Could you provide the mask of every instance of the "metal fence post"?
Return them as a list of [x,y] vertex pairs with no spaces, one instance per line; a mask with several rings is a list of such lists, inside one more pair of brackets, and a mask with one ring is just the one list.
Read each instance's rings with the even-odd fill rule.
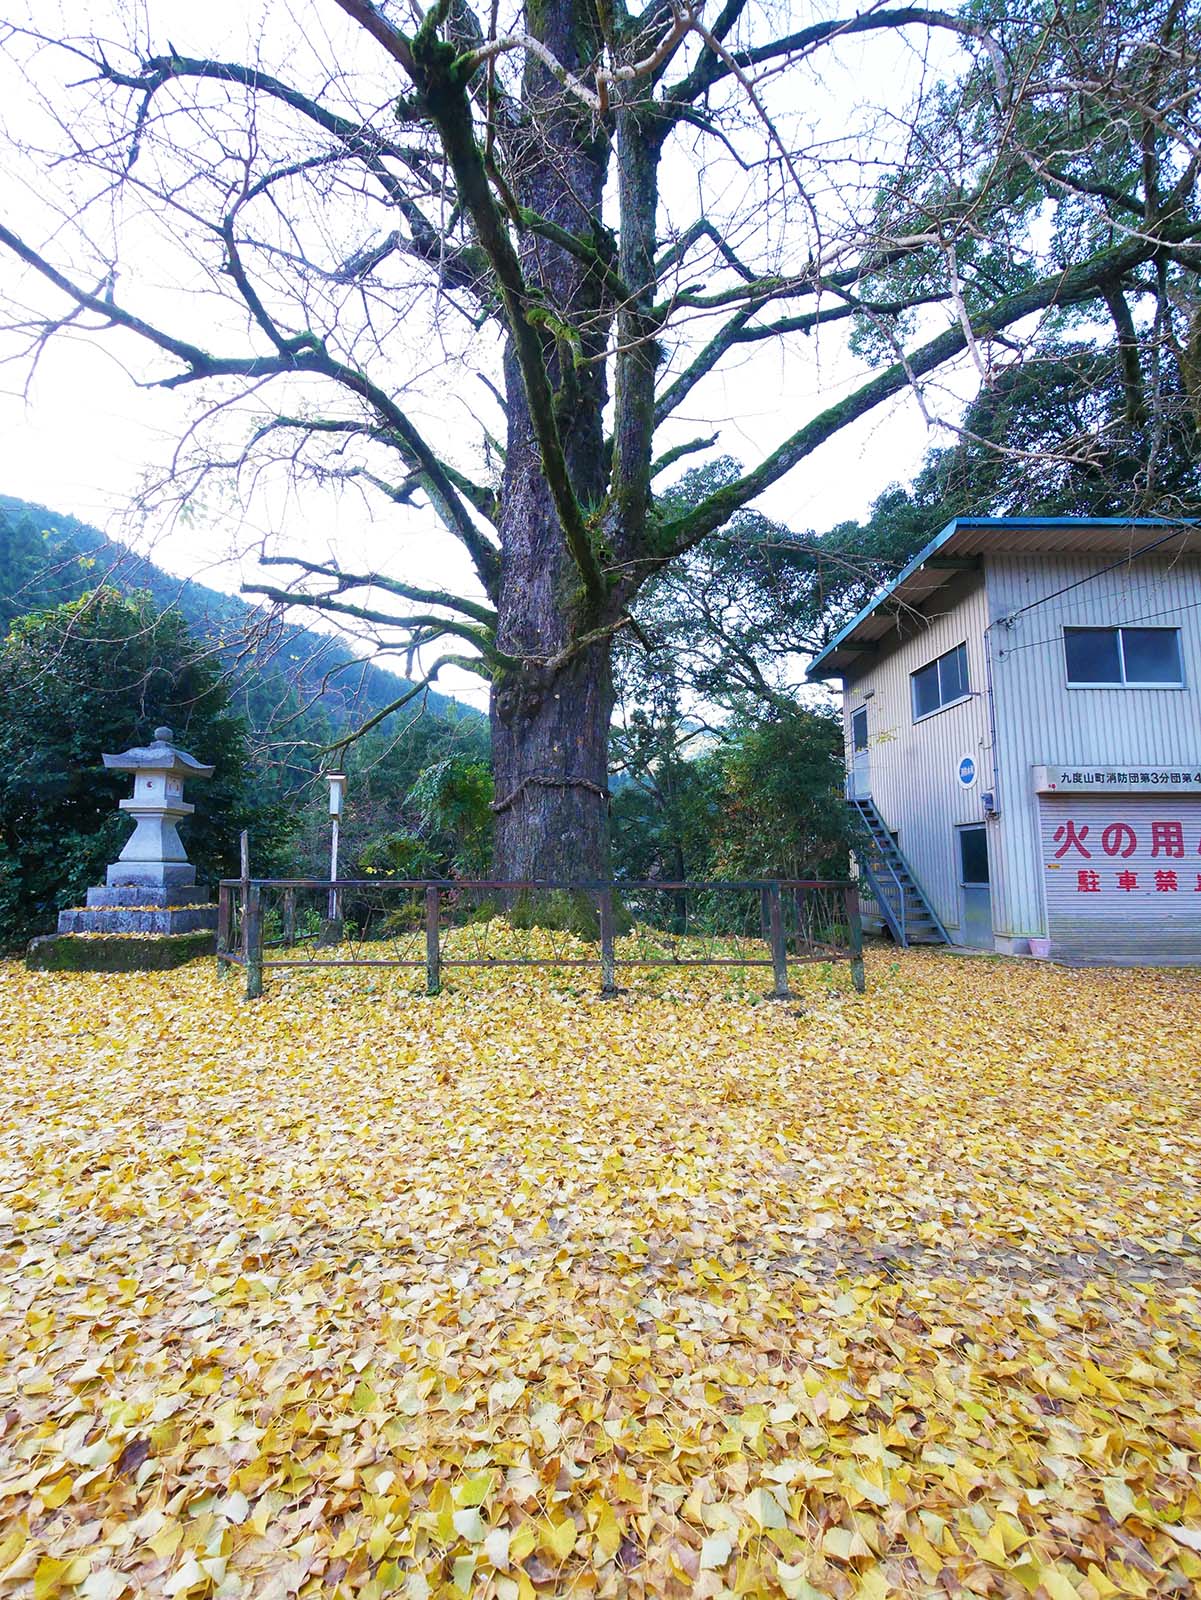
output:
[[433,997],[441,992],[441,966],[439,936],[439,890],[437,886],[431,885],[426,888],[425,900],[426,956],[426,967],[427,995]]
[[227,974],[229,963],[228,954],[231,930],[232,907],[230,886],[223,881],[218,887],[218,912],[216,936],[217,975],[223,977]]
[[848,922],[848,939],[852,984],[857,993],[864,993],[866,985],[863,951],[863,933],[858,890],[851,886],[845,892],[846,906]]
[[599,914],[602,982],[601,993],[602,998],[612,998],[618,995],[615,968],[615,924],[612,887],[607,885],[599,892]]
[[263,990],[263,947],[262,890],[257,886],[252,886],[248,892],[244,913],[244,939],[246,954],[246,1000],[261,998]]
[[768,888],[769,929],[774,982],[771,999],[790,999],[787,964],[787,948],[783,923],[780,887],[778,882],[773,882]]

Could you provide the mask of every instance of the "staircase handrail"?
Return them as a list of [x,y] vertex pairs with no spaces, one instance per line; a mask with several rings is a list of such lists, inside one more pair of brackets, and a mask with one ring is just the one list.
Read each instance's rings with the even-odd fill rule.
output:
[[[949,946],[951,942],[948,933],[932,903],[910,863],[896,842],[892,840],[892,846],[902,867],[907,874],[926,912],[944,943]],[[887,833],[887,826],[874,801],[869,797],[867,802],[880,829]]]
[[[862,832],[875,849],[881,865],[886,869],[898,894],[901,910],[899,930],[887,916],[888,909],[884,901],[880,901],[894,936],[903,945],[907,944],[906,897],[903,886],[892,863],[884,852],[880,842],[868,824],[868,814],[882,835],[889,832],[884,819],[870,796],[858,796],[853,802]],[[917,896],[943,942],[949,945],[951,941],[941,920],[904,855],[895,841],[891,841],[896,857],[907,874]],[[861,859],[860,864],[871,884],[874,876],[870,866]],[[861,857],[861,851],[857,849],[855,854]]]
[[[860,870],[864,875],[896,941],[903,947],[908,943],[906,925],[906,898],[904,887],[891,864],[877,847],[877,859],[892,881],[890,886],[896,897],[896,911],[890,902],[888,891],[875,870],[862,843],[858,842],[855,851]],[[867,838],[875,845],[869,832]]]

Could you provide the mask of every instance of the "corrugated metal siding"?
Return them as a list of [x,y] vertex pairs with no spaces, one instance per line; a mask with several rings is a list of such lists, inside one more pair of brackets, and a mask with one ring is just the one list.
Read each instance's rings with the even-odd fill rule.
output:
[[[945,591],[945,609],[932,619],[907,619],[904,627],[917,629],[891,652],[844,689],[847,769],[851,770],[850,717],[865,701],[864,691],[875,691],[867,698],[871,795],[889,827],[897,832],[901,852],[954,939],[961,920],[956,824],[983,821],[980,797],[991,773],[983,637],[987,619],[985,586],[975,574]],[[970,697],[914,724],[912,715],[910,674],[964,641],[967,645]],[[955,776],[963,754],[975,755],[980,776],[974,789],[964,790]]]
[[[1154,556],[1097,577],[1104,557],[994,556],[985,561],[996,721],[999,802],[1003,815],[995,839],[994,923],[999,934],[1021,937],[1044,934],[1043,867],[1038,799],[1032,789],[1031,768],[1036,764],[1110,766],[1201,763],[1201,561],[1191,556],[1174,562]],[[1061,633],[1065,625],[1110,625],[1139,622],[1180,628],[1186,689],[1068,689]],[[1001,619],[1083,579],[1081,586],[1022,613],[1009,626]]]
[[1071,959],[1157,964],[1201,964],[1201,796],[1054,796],[1040,799],[1042,869],[1051,955]]

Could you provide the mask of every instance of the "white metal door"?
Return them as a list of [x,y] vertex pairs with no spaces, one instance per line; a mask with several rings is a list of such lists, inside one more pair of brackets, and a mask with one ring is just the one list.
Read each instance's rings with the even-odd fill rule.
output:
[[850,778],[850,797],[854,799],[871,797],[868,716],[868,708],[866,704],[854,710],[851,719],[852,760]]
[[992,949],[994,944],[987,826],[982,824],[958,827],[957,840],[962,914],[960,928],[960,937],[963,944],[975,948]]

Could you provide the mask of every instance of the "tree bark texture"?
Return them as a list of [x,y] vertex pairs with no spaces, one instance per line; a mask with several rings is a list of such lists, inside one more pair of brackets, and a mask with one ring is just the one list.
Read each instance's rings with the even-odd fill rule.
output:
[[[581,647],[579,637],[608,620],[585,595],[545,476],[522,376],[510,342],[505,364],[508,425],[500,526],[501,562],[497,649],[521,665],[497,668],[492,686],[491,719],[495,797],[494,872],[502,878],[594,878],[608,875],[608,743],[612,704],[609,638]],[[572,490],[585,513],[600,506],[607,477],[604,436],[606,318],[602,275],[558,245],[527,232],[520,251],[523,274],[533,293],[525,315],[539,329]],[[509,138],[509,163],[519,204],[585,241],[599,236],[606,163],[606,141],[590,129],[587,111],[567,99],[542,65],[533,59],[525,71],[524,125]],[[571,71],[581,71],[580,54],[594,36],[586,29],[581,37],[576,0],[555,0],[536,13],[537,34]]]
[[609,876],[607,765],[612,699],[608,641],[577,653],[569,666],[542,681],[507,681],[493,688],[491,716],[495,789],[494,872],[499,879],[595,879]]

